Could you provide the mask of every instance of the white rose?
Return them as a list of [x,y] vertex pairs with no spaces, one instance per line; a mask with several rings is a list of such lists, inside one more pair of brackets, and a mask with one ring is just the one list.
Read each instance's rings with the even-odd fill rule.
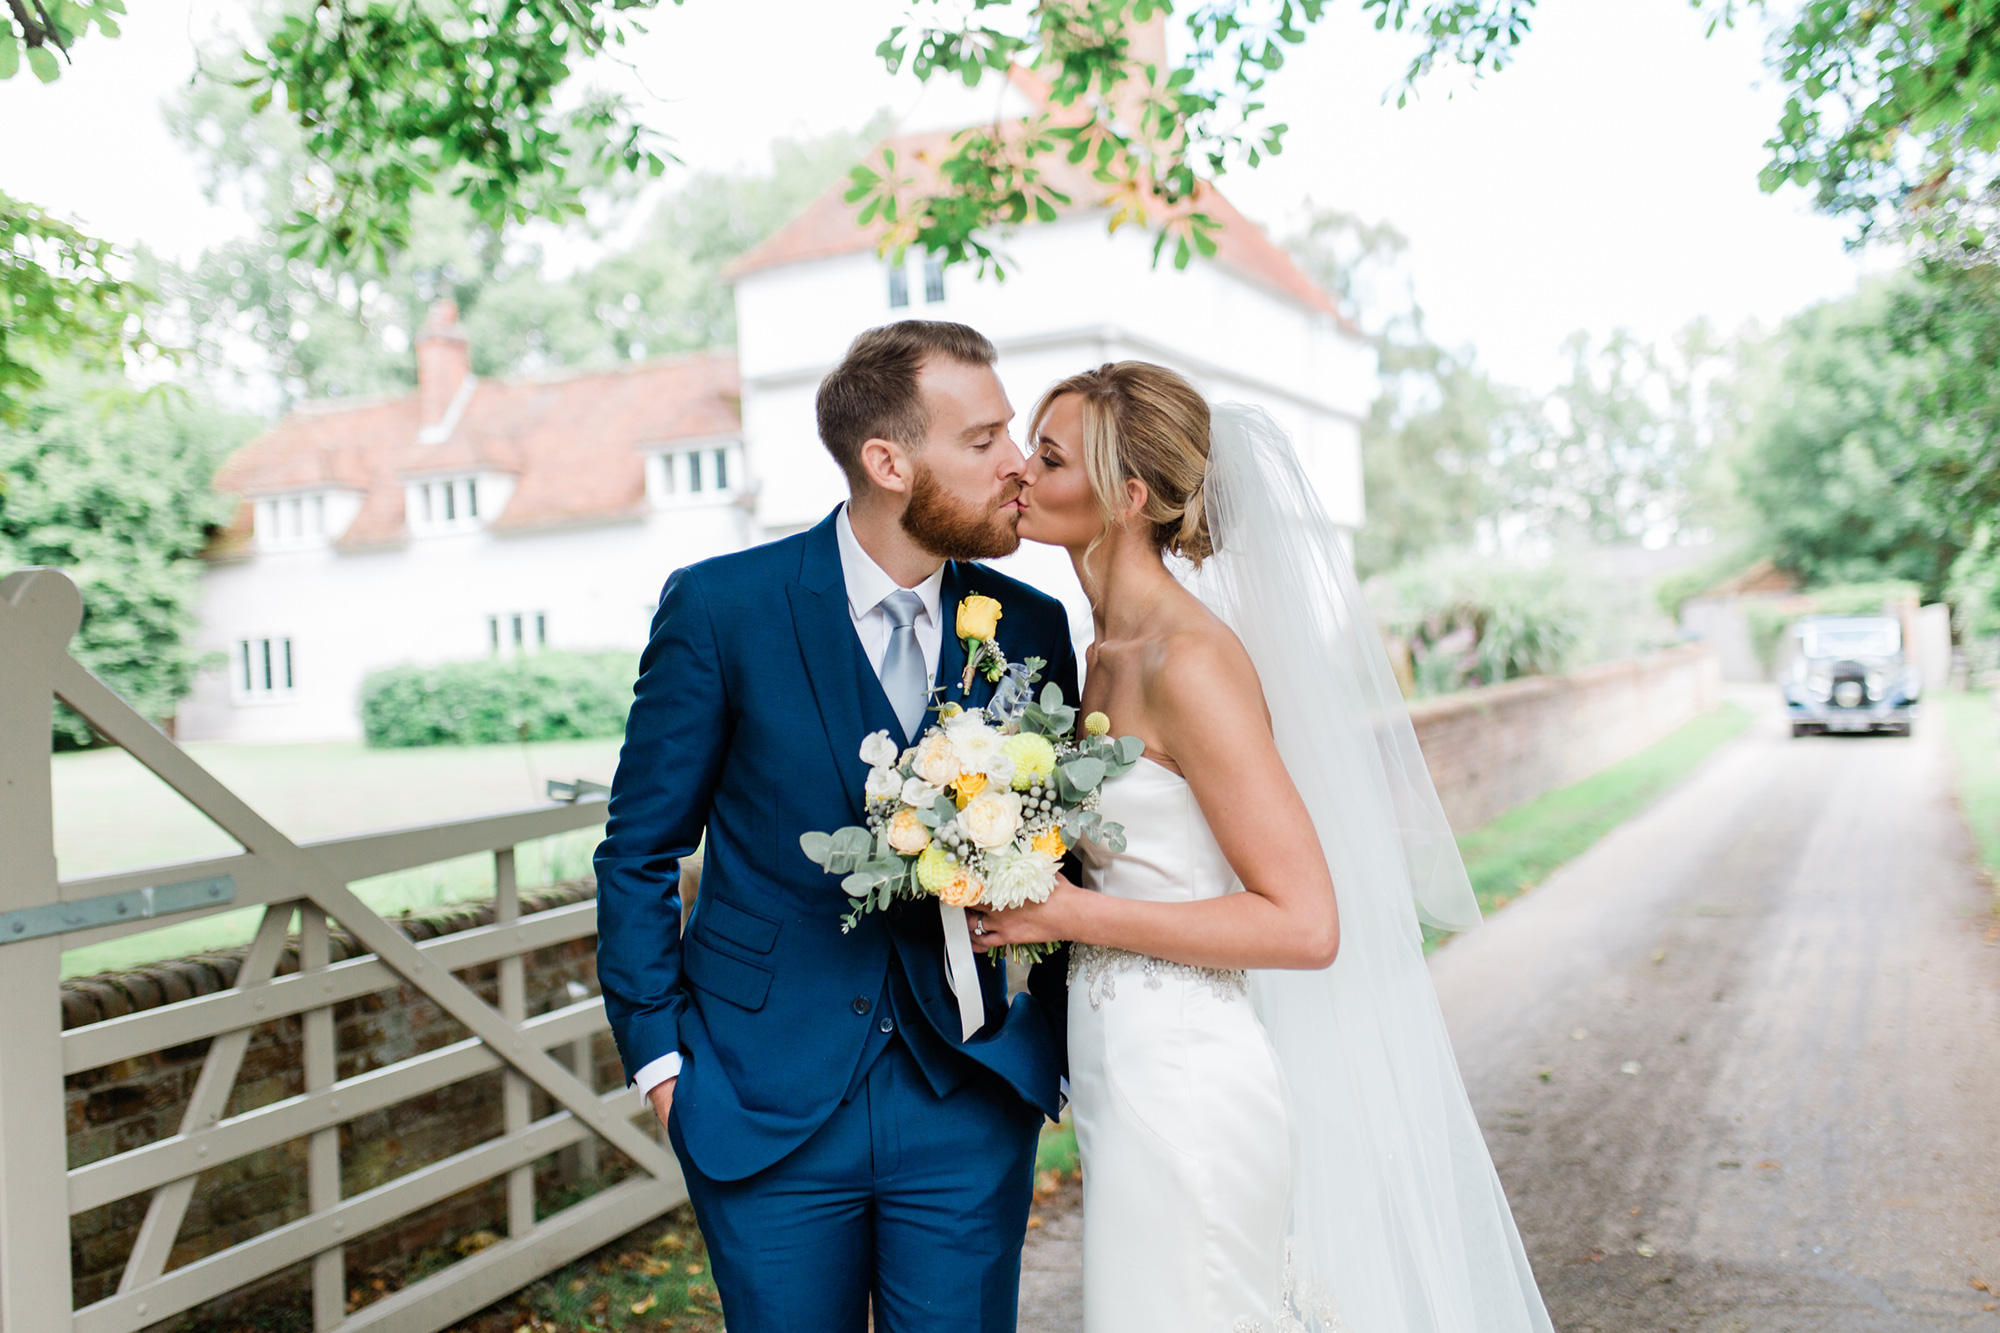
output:
[[989,763],[985,771],[990,782],[997,786],[1006,787],[1012,783],[1016,772],[1016,763],[1002,748]]
[[920,778],[912,777],[902,782],[899,791],[901,800],[905,805],[919,809],[928,810],[935,804],[943,789],[924,781]]
[[916,775],[931,785],[941,788],[955,781],[961,771],[960,760],[951,740],[941,732],[933,731],[925,736],[919,745],[913,764]]
[[899,771],[892,767],[878,766],[870,769],[865,786],[865,797],[870,802],[894,800],[903,789],[904,781]]
[[872,767],[893,766],[897,759],[897,751],[887,730],[880,730],[865,737],[860,749],[860,758]]
[[991,849],[1009,842],[1019,829],[1021,798],[1015,793],[988,788],[973,799],[959,814],[957,821],[967,837],[980,849]]
[[989,857],[985,903],[996,909],[1003,910],[1046,901],[1052,892],[1057,872],[1057,862],[1040,852],[1004,849]]

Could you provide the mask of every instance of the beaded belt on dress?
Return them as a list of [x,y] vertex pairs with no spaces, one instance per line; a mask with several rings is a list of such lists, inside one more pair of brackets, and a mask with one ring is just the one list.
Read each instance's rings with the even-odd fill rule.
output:
[[1141,971],[1147,989],[1160,989],[1167,974],[1203,983],[1221,999],[1228,1000],[1247,995],[1246,972],[1241,969],[1201,967],[1157,958],[1107,946],[1074,943],[1070,948],[1069,981],[1073,987],[1081,977],[1093,1008],[1100,1008],[1104,1000],[1115,998],[1116,975],[1134,970]]

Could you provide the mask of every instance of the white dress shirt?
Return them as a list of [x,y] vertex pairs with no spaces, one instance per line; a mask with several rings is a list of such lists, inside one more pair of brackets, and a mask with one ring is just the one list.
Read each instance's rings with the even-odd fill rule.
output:
[[[902,587],[869,556],[854,533],[844,504],[836,514],[835,531],[851,622],[872,668],[879,674],[894,627],[880,603]],[[940,607],[943,570],[942,562],[925,580],[911,588],[923,603],[913,626],[929,679],[936,679],[943,634],[943,621]],[[641,1068],[633,1080],[644,1098],[661,1083],[679,1076],[683,1059],[677,1050],[658,1057]]]

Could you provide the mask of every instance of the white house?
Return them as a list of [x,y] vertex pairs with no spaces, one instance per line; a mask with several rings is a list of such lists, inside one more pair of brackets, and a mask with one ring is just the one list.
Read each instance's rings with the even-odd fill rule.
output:
[[[733,267],[739,347],[591,372],[500,382],[475,379],[454,308],[441,303],[417,343],[419,390],[401,398],[316,404],[296,411],[229,461],[219,483],[243,499],[235,522],[208,553],[199,646],[224,654],[227,667],[204,673],[177,719],[182,737],[257,740],[333,739],[359,736],[358,695],[366,672],[385,666],[564,648],[640,648],[662,581],[675,566],[808,528],[845,496],[844,481],[816,437],[812,397],[819,381],[859,330],[903,317],[946,318],[979,327],[1000,349],[999,373],[1018,413],[1026,414],[1045,385],[1080,368],[1127,357],[1157,361],[1184,371],[1212,398],[1259,402],[1293,432],[1328,512],[1351,530],[1364,518],[1358,428],[1374,389],[1370,349],[1285,253],[1211,188],[1199,205],[1222,223],[1217,256],[1180,270],[1152,263],[1150,239],[1127,227],[1112,235],[1087,177],[1064,183],[1075,204],[1053,223],[1025,226],[1006,238],[1009,276],[1002,284],[939,268],[916,254],[891,267],[837,185]],[[1011,571],[1063,597],[1087,635],[1082,597],[1061,553],[1025,547]],[[947,136],[936,132],[891,140],[905,162],[938,150]]]

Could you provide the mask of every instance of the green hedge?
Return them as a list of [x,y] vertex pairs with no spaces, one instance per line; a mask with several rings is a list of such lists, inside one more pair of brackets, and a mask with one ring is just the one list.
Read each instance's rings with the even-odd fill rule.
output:
[[375,747],[403,747],[615,736],[622,733],[633,695],[638,654],[626,652],[577,653],[552,651],[513,659],[454,663],[435,666],[398,666],[371,673],[363,683],[361,710],[366,742]]

